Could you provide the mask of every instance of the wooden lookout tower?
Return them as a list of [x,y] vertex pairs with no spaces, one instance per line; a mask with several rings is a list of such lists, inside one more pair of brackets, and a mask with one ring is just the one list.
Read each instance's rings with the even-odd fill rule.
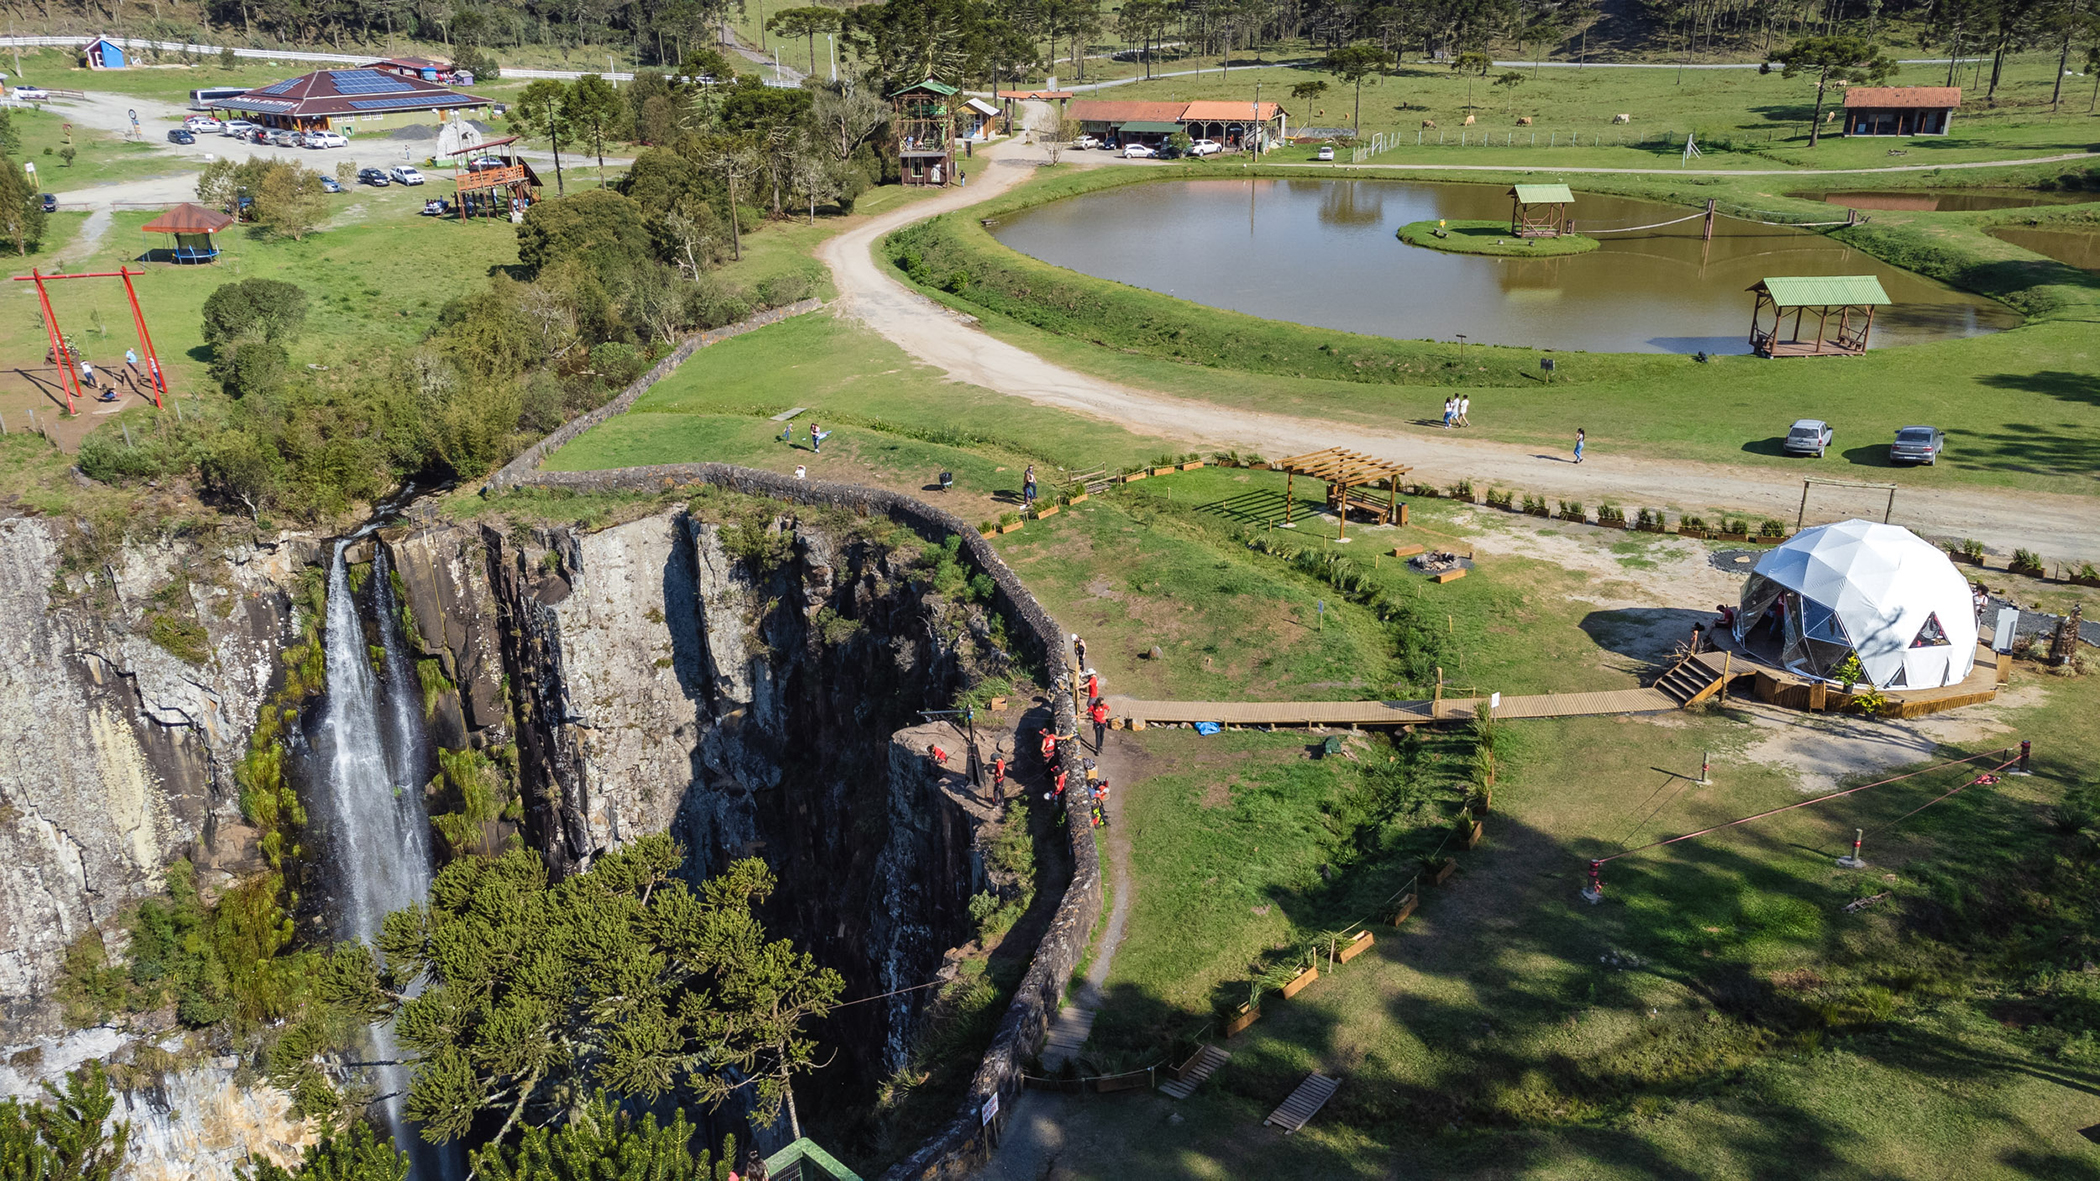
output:
[[907,186],[943,186],[954,182],[953,150],[958,110],[958,89],[929,78],[892,94],[893,112],[892,128],[900,157],[901,183]]
[[[1344,448],[1331,448],[1272,462],[1269,468],[1287,472],[1283,528],[1294,528],[1292,489],[1295,476],[1303,474],[1328,484],[1327,507],[1336,513],[1339,527],[1337,540],[1346,541],[1346,518],[1351,507],[1369,513],[1376,524],[1406,524],[1406,506],[1399,501],[1399,478],[1412,468]],[[1374,495],[1383,486],[1384,497]]]
[[1508,192],[1512,199],[1511,235],[1520,238],[1555,238],[1572,232],[1568,212],[1573,200],[1572,192],[1566,184],[1517,184]]
[[520,137],[512,136],[475,144],[446,154],[455,158],[463,157],[455,175],[457,212],[462,221],[471,215],[521,219],[524,211],[539,198],[540,178],[513,146]]
[[[1828,355],[1857,356],[1866,353],[1875,308],[1892,303],[1875,276],[1768,277],[1747,289],[1755,295],[1750,341],[1753,351],[1767,358]],[[1819,311],[1818,331],[1804,336],[1805,314],[1809,310]],[[1790,333],[1784,324],[1787,312],[1795,314]],[[1768,328],[1764,319],[1768,312],[1772,317]]]

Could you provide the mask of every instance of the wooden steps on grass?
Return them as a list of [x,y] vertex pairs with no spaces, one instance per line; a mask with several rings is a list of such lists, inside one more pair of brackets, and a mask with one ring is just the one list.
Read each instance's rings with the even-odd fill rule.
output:
[[1719,691],[1725,682],[1725,677],[1697,658],[1687,658],[1667,670],[1652,686],[1666,694],[1679,708],[1685,708],[1702,701]]
[[1229,1060],[1230,1055],[1218,1047],[1206,1044],[1200,1047],[1196,1054],[1179,1069],[1178,1077],[1159,1087],[1163,1093],[1174,1099],[1186,1099],[1224,1063]]
[[1264,1124],[1280,1127],[1287,1134],[1300,1130],[1324,1105],[1339,1088],[1339,1080],[1313,1072],[1265,1119]]
[[1094,1010],[1066,1004],[1059,1012],[1047,1033],[1040,1057],[1046,1068],[1054,1069],[1075,1058],[1089,1037],[1096,1015]]

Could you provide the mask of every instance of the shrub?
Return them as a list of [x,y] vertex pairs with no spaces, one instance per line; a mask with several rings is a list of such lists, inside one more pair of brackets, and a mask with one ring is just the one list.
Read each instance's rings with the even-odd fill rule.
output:
[[1961,544],[1961,551],[1965,556],[1980,562],[1984,556],[1984,547],[1981,542],[1971,539],[1964,539]]
[[1729,518],[1725,523],[1723,531],[1730,534],[1736,534],[1747,535],[1749,531],[1748,521],[1740,518]]
[[1501,508],[1506,510],[1511,508],[1515,502],[1516,492],[1491,488],[1486,494],[1485,501],[1488,506]]
[[1597,511],[1598,524],[1623,524],[1625,517],[1624,511],[1617,506],[1607,502],[1600,505]]
[[1449,487],[1449,497],[1469,503],[1475,502],[1475,488],[1470,480],[1461,480]]
[[1704,532],[1708,526],[1704,518],[1696,515],[1686,515],[1680,519],[1680,530],[1687,529]]
[[1585,507],[1580,501],[1572,502],[1563,500],[1559,502],[1559,509],[1558,516],[1564,520],[1580,522],[1587,522],[1587,516]]
[[1759,533],[1760,537],[1775,538],[1784,538],[1786,531],[1782,522],[1775,519],[1767,518],[1760,524]]
[[2041,558],[2032,551],[2022,548],[2015,550],[2010,566],[2011,573],[2039,576],[2045,572]]
[[1523,510],[1526,514],[1544,517],[1549,515],[1549,509],[1546,501],[1543,497],[1536,498],[1526,493],[1523,499]]

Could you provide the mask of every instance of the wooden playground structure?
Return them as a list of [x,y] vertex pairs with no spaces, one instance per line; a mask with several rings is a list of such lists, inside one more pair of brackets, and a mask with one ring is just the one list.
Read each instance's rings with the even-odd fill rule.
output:
[[[1294,528],[1292,490],[1295,477],[1301,475],[1326,482],[1328,507],[1335,512],[1341,529],[1337,541],[1348,541],[1346,534],[1347,513],[1352,507],[1372,514],[1375,524],[1406,524],[1406,507],[1399,499],[1399,478],[1413,469],[1408,466],[1343,448],[1330,448],[1272,462],[1269,468],[1286,472],[1285,513],[1282,528]],[[1370,490],[1384,487],[1384,498],[1372,495]]]

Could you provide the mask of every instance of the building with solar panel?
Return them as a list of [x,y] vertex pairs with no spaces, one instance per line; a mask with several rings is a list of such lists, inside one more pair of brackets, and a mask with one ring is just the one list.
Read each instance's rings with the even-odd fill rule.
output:
[[469,112],[485,113],[495,103],[490,99],[461,92],[432,82],[371,68],[320,70],[212,102],[213,109],[235,112],[267,127],[299,131],[329,130],[352,133],[374,124],[397,127],[407,123],[428,121],[419,117],[436,113],[438,122],[467,117]]

